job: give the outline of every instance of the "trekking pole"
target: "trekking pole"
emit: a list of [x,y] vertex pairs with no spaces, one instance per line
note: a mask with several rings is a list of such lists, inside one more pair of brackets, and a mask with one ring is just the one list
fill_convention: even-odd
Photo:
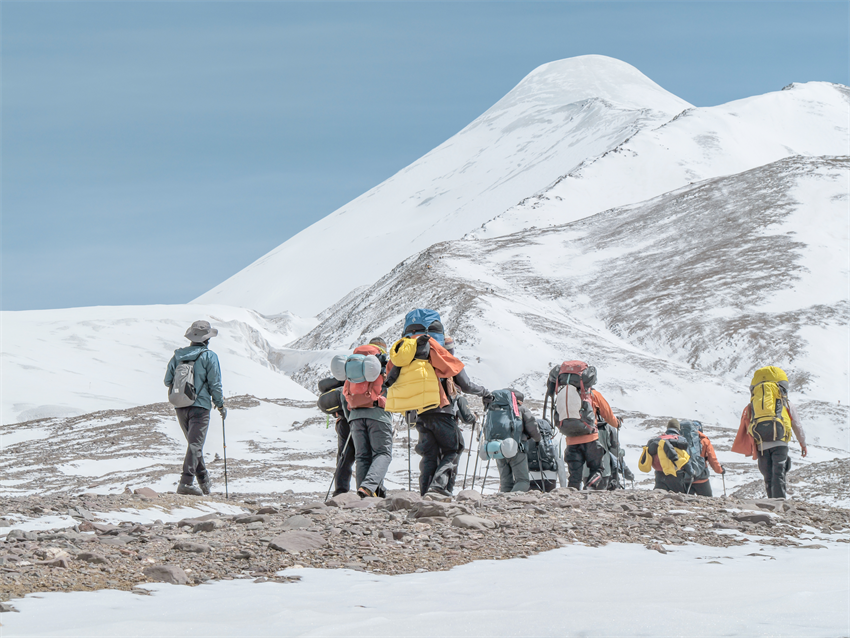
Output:
[[477,422],[477,415],[473,422],[470,441],[470,446],[468,450],[467,459],[463,484],[463,488],[465,491],[465,487],[468,473],[468,468],[473,447],[474,447],[474,437],[475,429]]
[[408,433],[407,439],[408,453],[408,492],[412,491],[412,474],[411,451],[411,430],[410,428],[411,424],[410,419],[408,414],[405,414],[405,420],[407,421]]
[[486,468],[484,478],[482,482],[482,486],[481,493],[483,497],[487,476],[489,470],[490,460],[488,457],[488,462]]
[[727,497],[725,481],[725,467],[724,470],[721,474],[722,481],[723,485],[724,497],[725,499]]
[[225,417],[222,413],[222,427],[223,449],[224,470],[225,482],[226,495],[226,499],[229,499],[227,468],[226,444],[225,423]]
[[333,475],[332,480],[327,491],[325,500],[327,501],[330,495],[331,490],[337,478],[338,473],[344,461],[348,445],[351,439],[351,432],[350,430],[342,451],[342,452],[339,456],[335,471]]

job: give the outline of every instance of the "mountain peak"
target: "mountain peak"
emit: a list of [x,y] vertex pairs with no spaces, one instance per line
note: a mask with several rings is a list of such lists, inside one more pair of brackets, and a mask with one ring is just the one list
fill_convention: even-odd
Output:
[[617,59],[601,55],[584,55],[546,63],[533,70],[511,91],[490,110],[500,110],[525,102],[553,105],[564,105],[599,98],[614,105],[630,108],[649,109],[671,114],[678,113],[692,105],[664,89],[630,64]]

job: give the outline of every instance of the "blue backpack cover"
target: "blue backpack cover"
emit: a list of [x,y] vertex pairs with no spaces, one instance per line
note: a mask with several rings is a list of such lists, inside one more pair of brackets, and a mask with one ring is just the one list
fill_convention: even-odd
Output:
[[699,432],[703,430],[700,421],[680,420],[681,435],[688,441],[688,452],[690,459],[684,470],[693,476],[693,480],[701,480],[709,477],[709,473],[705,458],[702,455],[702,448],[699,436]]
[[404,324],[403,337],[409,337],[423,334],[427,334],[436,340],[441,345],[445,345],[443,328],[440,316],[438,312],[430,309],[416,309],[406,314]]

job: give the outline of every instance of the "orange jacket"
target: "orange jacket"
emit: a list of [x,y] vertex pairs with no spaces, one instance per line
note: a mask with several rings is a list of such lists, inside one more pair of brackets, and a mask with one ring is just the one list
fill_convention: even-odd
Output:
[[[619,428],[619,422],[615,416],[609,404],[597,390],[591,389],[591,401],[595,412],[610,425],[616,428]],[[590,442],[598,439],[598,431],[591,434],[573,437],[566,437],[566,445],[576,445]]]

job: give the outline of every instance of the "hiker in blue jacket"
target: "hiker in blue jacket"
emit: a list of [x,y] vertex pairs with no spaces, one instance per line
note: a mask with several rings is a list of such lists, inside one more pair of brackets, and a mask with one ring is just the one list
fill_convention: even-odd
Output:
[[[193,323],[184,336],[192,342],[189,346],[177,349],[169,362],[164,380],[165,385],[171,389],[175,376],[175,370],[180,363],[194,360],[194,390],[197,397],[191,406],[175,408],[177,418],[188,444],[181,477],[177,490],[178,494],[201,496],[210,494],[212,482],[203,460],[203,447],[208,429],[212,404],[216,406],[223,419],[227,416],[222,390],[220,366],[217,355],[208,348],[208,340],[219,333],[206,321],[201,320]],[[196,477],[200,487],[193,485]]]

